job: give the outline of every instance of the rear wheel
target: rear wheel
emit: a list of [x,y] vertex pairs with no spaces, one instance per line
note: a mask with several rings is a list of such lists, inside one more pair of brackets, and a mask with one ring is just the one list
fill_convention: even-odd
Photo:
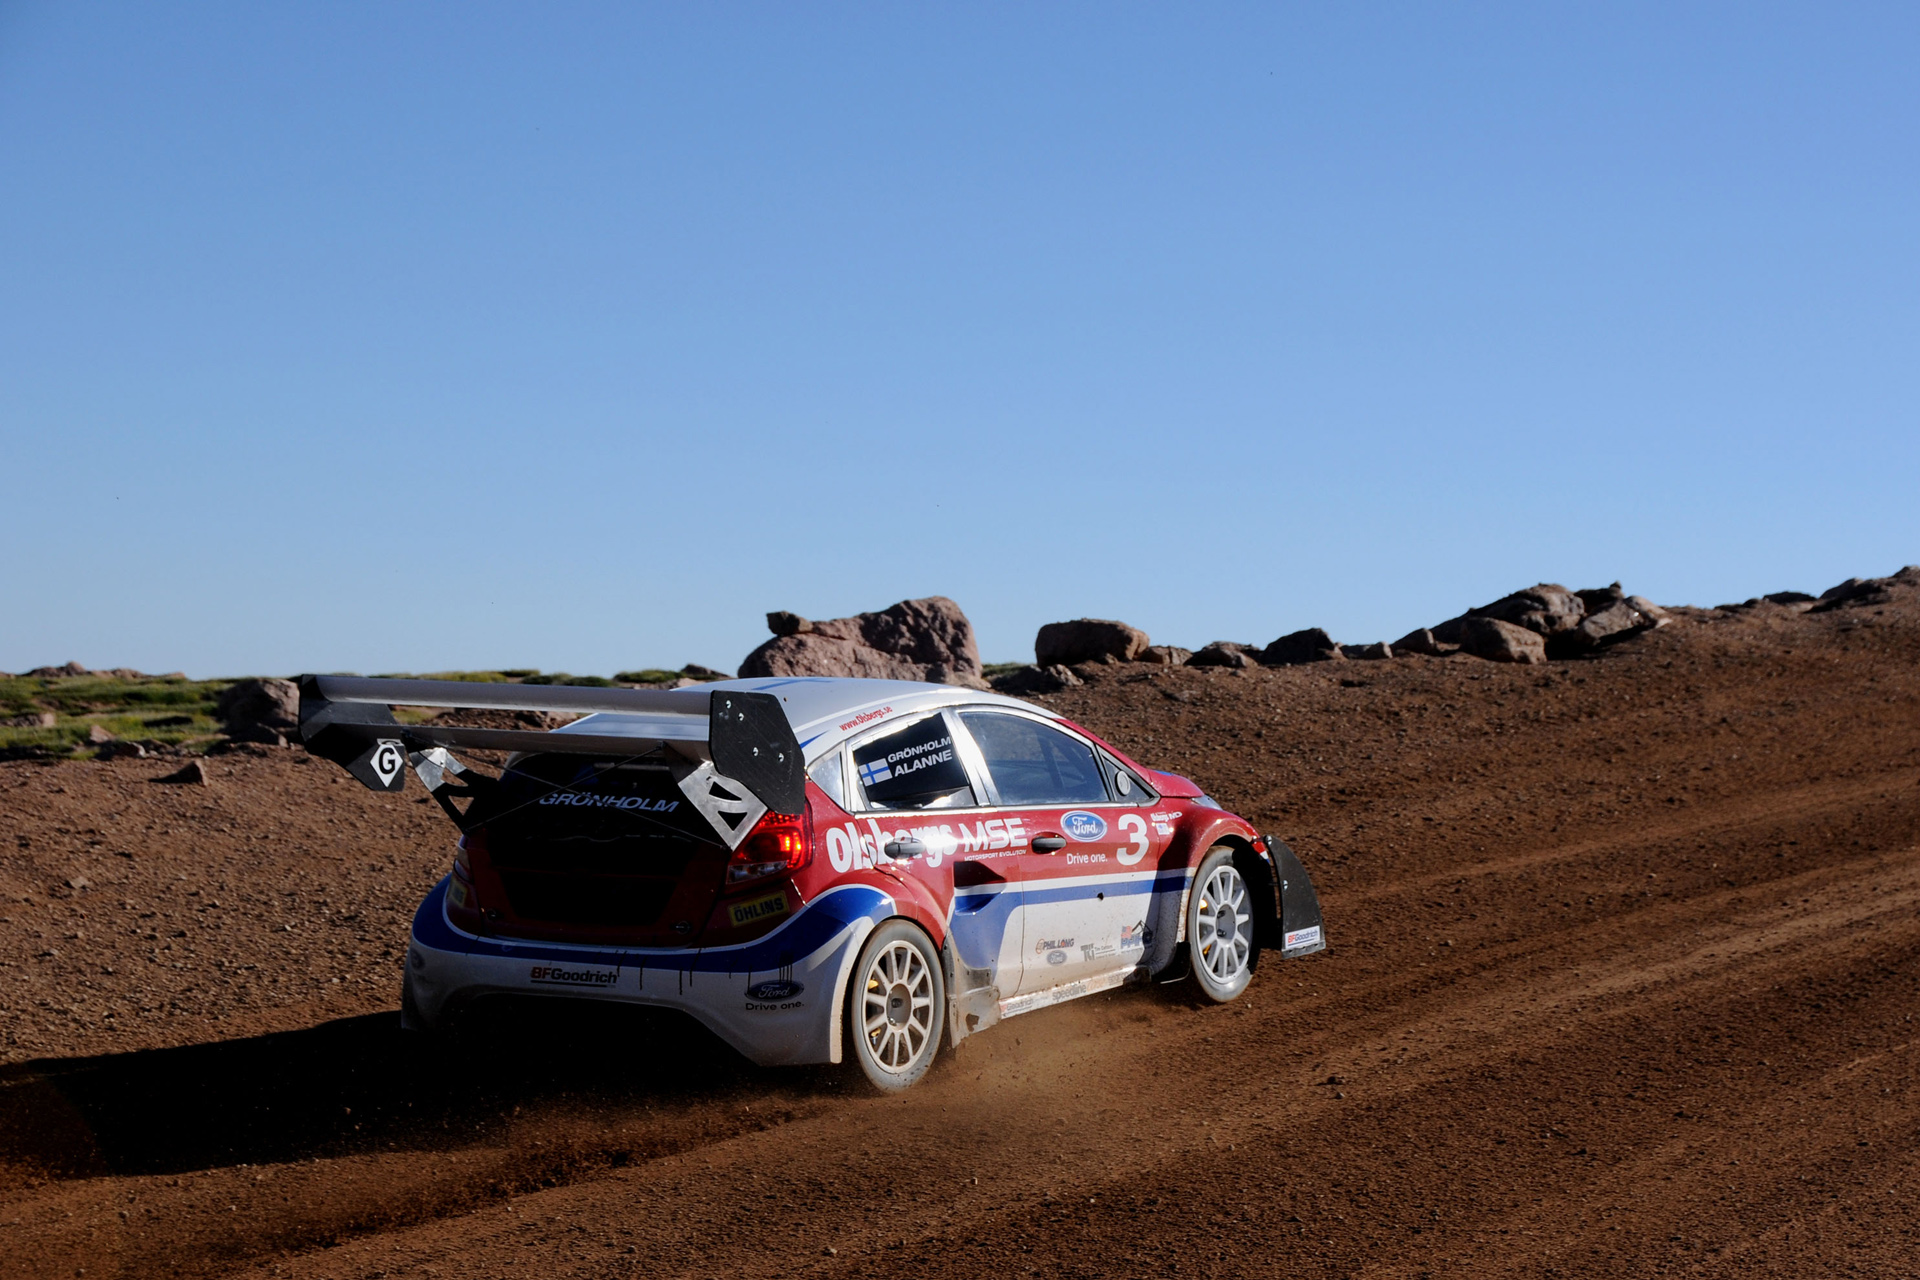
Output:
[[847,1031],[853,1054],[868,1082],[882,1092],[898,1092],[911,1086],[927,1072],[937,1052],[945,1014],[944,984],[938,956],[925,932],[906,920],[894,919],[880,926],[869,938],[856,963],[848,998]]
[[1208,1002],[1222,1003],[1238,997],[1249,984],[1256,952],[1254,907],[1249,884],[1234,864],[1234,851],[1225,845],[1210,849],[1197,870],[1188,905],[1187,934],[1195,992]]

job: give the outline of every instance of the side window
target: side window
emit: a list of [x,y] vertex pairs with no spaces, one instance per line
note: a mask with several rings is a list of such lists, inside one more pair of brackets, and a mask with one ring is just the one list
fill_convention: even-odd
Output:
[[1065,733],[1025,717],[993,712],[963,712],[960,717],[977,743],[1002,805],[1090,804],[1106,802],[1109,797],[1099,764],[1091,748]]
[[948,724],[943,715],[935,714],[856,747],[853,753],[855,771],[870,809],[922,809],[972,806],[976,801],[962,762],[957,758]]
[[842,749],[836,747],[813,765],[809,772],[810,779],[836,804],[844,809],[849,807],[843,784]]
[[1100,759],[1107,777],[1111,782],[1115,798],[1120,802],[1147,805],[1157,803],[1158,798],[1152,787],[1138,774],[1102,752]]

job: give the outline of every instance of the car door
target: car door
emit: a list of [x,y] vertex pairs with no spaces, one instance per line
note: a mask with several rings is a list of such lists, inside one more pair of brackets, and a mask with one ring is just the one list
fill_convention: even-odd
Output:
[[1000,710],[968,709],[957,714],[972,741],[997,810],[1026,834],[1029,846],[1018,856],[1022,934],[1020,995],[1134,967],[1143,955],[1152,874],[1166,839],[1156,834],[1139,808],[1151,795],[1128,774],[1129,795],[1122,798],[1108,778],[1109,762],[1092,744],[1041,717]]
[[906,873],[936,880],[942,898],[950,884],[953,901],[948,930],[957,963],[956,984],[959,992],[996,985],[1009,995],[1020,971],[1021,933],[1016,848],[1003,818],[989,808],[965,753],[954,748],[963,743],[948,712],[936,711],[855,740],[851,746],[851,806],[874,849],[883,848],[888,832],[905,832],[919,838],[929,851],[906,868]]

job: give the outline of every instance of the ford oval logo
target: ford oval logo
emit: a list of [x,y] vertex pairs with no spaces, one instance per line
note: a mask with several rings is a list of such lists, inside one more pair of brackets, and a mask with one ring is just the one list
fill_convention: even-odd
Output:
[[1066,834],[1076,841],[1084,842],[1098,840],[1107,834],[1107,825],[1103,819],[1094,813],[1083,811],[1074,811],[1063,815],[1062,824]]
[[804,990],[804,985],[798,982],[782,980],[771,980],[756,984],[748,989],[746,993],[747,998],[762,1002],[771,1002],[788,1000],[800,995]]

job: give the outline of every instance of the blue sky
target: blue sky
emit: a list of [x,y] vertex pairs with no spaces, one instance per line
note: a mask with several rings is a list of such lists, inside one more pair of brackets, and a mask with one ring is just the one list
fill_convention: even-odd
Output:
[[1704,605],[1920,561],[1920,11],[1910,6],[1633,5],[109,5],[0,1],[0,669],[66,661],[212,674],[526,666],[582,672],[739,661],[776,608],[824,618],[938,592],[969,611],[988,660],[1028,659],[1039,624],[1081,615],[1126,618],[1165,642],[1258,641],[1314,624],[1347,641],[1390,638],[1543,578]]

